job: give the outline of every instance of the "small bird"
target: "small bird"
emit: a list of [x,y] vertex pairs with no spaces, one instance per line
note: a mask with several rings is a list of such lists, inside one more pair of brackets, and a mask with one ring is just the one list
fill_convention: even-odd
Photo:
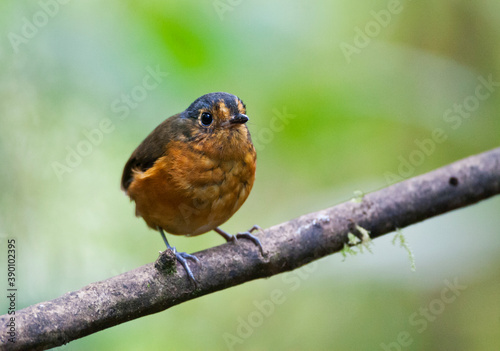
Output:
[[213,230],[229,241],[235,241],[240,238],[249,239],[263,251],[260,240],[250,233],[260,227],[254,225],[249,231],[231,235],[218,227],[224,223],[239,209],[248,197],[254,183],[256,167],[256,153],[246,123],[249,119],[246,114],[246,107],[240,98],[228,93],[218,92],[204,95],[195,100],[184,112],[171,116],[155,128],[135,150],[124,167],[121,183],[122,188],[136,204],[136,215],[142,217],[149,227],[159,231],[168,249],[172,250],[196,287],[196,281],[186,260],[190,259],[198,263],[198,258],[184,252],[177,252],[176,248],[169,245],[164,231],[176,235],[195,236]]

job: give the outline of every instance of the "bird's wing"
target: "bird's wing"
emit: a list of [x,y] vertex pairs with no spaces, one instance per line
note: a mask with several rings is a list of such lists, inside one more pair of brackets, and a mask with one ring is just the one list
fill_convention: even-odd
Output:
[[145,171],[153,166],[157,159],[161,157],[165,154],[166,147],[172,137],[171,130],[171,121],[175,119],[179,115],[174,115],[163,122],[154,129],[134,151],[125,165],[122,176],[121,185],[122,189],[126,191],[133,179],[133,170]]

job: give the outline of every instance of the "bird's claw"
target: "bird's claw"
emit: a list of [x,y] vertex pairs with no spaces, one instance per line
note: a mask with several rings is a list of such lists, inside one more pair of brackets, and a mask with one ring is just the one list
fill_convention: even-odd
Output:
[[195,256],[187,253],[185,252],[180,252],[180,253],[176,251],[175,247],[173,247],[172,250],[175,254],[177,260],[183,267],[192,283],[194,284],[196,290],[197,286],[197,283],[191,270],[187,262],[187,258],[195,262],[196,263],[200,263],[199,259]]
[[262,230],[259,225],[255,225],[247,231],[245,232],[240,232],[235,235],[231,235],[223,231],[219,228],[217,228],[216,232],[217,232],[223,236],[226,240],[227,241],[235,242],[239,239],[247,239],[251,241],[257,246],[258,246],[261,252],[262,256],[264,256],[264,250],[262,246],[261,241],[255,236],[251,234],[253,231],[258,230]]

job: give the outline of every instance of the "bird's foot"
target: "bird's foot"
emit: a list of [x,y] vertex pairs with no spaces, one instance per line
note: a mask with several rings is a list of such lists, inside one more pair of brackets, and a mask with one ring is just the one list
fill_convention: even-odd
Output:
[[262,230],[258,225],[254,225],[252,228],[245,232],[240,232],[235,235],[232,235],[228,233],[217,227],[217,228],[213,229],[219,234],[228,242],[235,242],[239,239],[247,239],[251,241],[257,246],[258,246],[261,252],[262,256],[264,256],[264,251],[260,240],[255,236],[251,234],[253,231],[258,230]]
[[167,247],[167,249],[172,251],[175,255],[177,261],[182,265],[190,280],[194,285],[196,290],[197,288],[197,282],[188,264],[187,259],[189,259],[195,262],[196,263],[200,263],[199,259],[195,256],[187,253],[185,252],[177,252],[176,248],[171,246],[165,236],[163,229],[160,227],[158,227],[158,231],[159,231]]
[[177,251],[175,247],[170,247],[170,248],[174,253],[178,262],[182,265],[192,283],[194,284],[196,290],[197,286],[197,283],[191,270],[188,264],[187,259],[189,259],[198,264],[200,263],[199,259],[195,256],[187,253],[185,252],[177,252]]

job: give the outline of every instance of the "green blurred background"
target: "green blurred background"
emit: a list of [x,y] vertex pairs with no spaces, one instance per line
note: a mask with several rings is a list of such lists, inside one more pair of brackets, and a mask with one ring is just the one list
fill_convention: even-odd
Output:
[[[257,181],[245,206],[222,228],[235,233],[256,224],[266,227],[349,200],[357,189],[368,192],[385,187],[399,176],[410,177],[500,145],[500,87],[481,88],[483,99],[474,97],[483,77],[500,83],[500,3],[496,1],[284,1],[148,1],[4,1],[0,3],[0,124],[0,212],[1,258],[6,256],[6,239],[15,238],[18,244],[18,307],[23,308],[153,261],[164,247],[160,235],[148,229],[142,219],[134,217],[134,206],[119,188],[122,167],[137,144],[163,119],[186,108],[198,95],[223,90],[240,96],[247,105],[250,130],[258,148]],[[497,197],[402,230],[415,254],[417,270],[411,273],[406,251],[391,244],[394,233],[374,241],[374,253],[343,258],[337,254],[295,272],[249,283],[191,301],[154,315],[132,321],[73,342],[62,348],[73,350],[195,350],[321,350],[421,350],[500,350],[500,198]],[[183,251],[195,252],[224,242],[213,233],[194,238],[170,237],[171,243]],[[274,290],[282,291],[281,303],[261,319],[256,305],[270,299]],[[448,282],[462,286],[451,303],[441,295]],[[415,141],[429,140],[440,129],[446,140],[428,144],[425,155]],[[159,71],[157,86],[147,91],[141,85],[153,69]],[[90,144],[85,134],[108,122],[107,132]],[[446,112],[465,105],[469,112],[460,114]],[[250,318],[255,327],[243,331],[241,324]],[[121,100],[124,94],[133,97],[128,108]],[[5,269],[1,269],[1,287],[6,285]],[[1,300],[2,313],[6,313],[7,300]],[[288,116],[281,125],[278,116]],[[85,153],[79,160],[73,152]]]

